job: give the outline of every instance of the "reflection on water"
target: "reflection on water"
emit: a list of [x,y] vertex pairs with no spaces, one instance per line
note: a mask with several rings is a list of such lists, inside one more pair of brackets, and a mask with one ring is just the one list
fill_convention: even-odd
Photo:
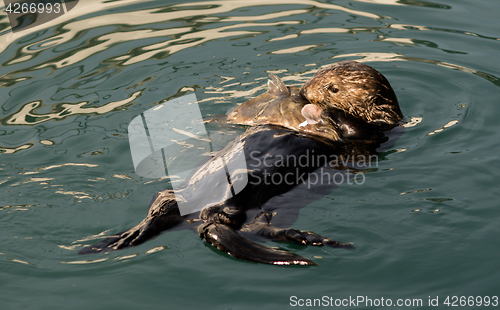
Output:
[[441,61],[434,60],[415,57],[411,57],[395,53],[352,53],[348,54],[338,55],[331,58],[359,57],[359,59],[353,59],[362,62],[385,61],[385,62],[402,61],[406,61],[428,63],[451,69],[458,70],[465,72],[474,74],[483,78],[497,85],[500,85],[500,81],[498,77],[485,72],[483,72],[462,66]]
[[[6,70],[0,77],[0,85],[14,89],[17,84],[23,88],[34,88],[28,81],[41,76],[50,76],[67,67],[73,67],[91,57],[98,55],[100,64],[97,68],[84,70],[74,78],[73,84],[65,87],[81,89],[90,88],[107,81],[110,77],[119,72],[123,67],[153,59],[164,59],[175,53],[216,40],[251,37],[263,34],[270,28],[300,25],[302,16],[318,11],[340,11],[372,19],[388,18],[337,5],[305,0],[273,2],[273,9],[278,11],[263,14],[230,16],[232,12],[240,14],[240,9],[271,5],[266,1],[211,1],[173,5],[160,8],[126,11],[128,5],[140,3],[136,1],[105,2],[89,1],[79,4],[78,8],[58,19],[19,33],[4,33],[0,42],[0,52],[6,53],[13,43],[20,40],[26,42],[16,49],[12,57],[1,64]],[[46,105],[53,105],[53,113],[35,113],[36,109],[44,106],[42,99],[14,103],[0,97],[4,102],[4,112],[18,106],[18,111],[0,119],[3,125],[32,125],[51,120],[60,120],[76,114],[103,114],[125,106],[139,96],[141,92],[129,93],[129,99],[111,102],[95,108],[84,107],[91,102],[62,103],[58,100]],[[432,31],[447,31],[423,26],[400,24],[389,24],[376,27],[315,27],[273,38],[268,41],[295,39],[302,35],[378,32],[384,29]],[[339,58],[361,56],[366,61],[397,60],[431,62],[439,65],[480,75],[494,81],[495,77],[460,66],[443,62],[395,54],[391,56],[386,53],[352,53],[335,56]],[[442,5],[419,1],[363,0],[362,2],[390,5],[412,5],[442,8]],[[269,54],[293,54],[320,48],[325,44],[313,44],[274,49]],[[136,42],[135,47],[123,54],[106,55],[112,49],[128,42]],[[408,38],[383,37],[378,40],[390,43],[415,45],[415,40]],[[83,44],[75,44],[89,32],[89,27],[105,32],[87,38]],[[13,148],[3,147],[4,152],[13,152],[27,148],[24,144]],[[61,25],[52,33],[41,30],[53,27],[57,24]],[[304,8],[281,10],[295,4]],[[247,91],[236,97],[242,97],[253,94]],[[299,19],[283,20],[296,15]],[[273,19],[281,21],[261,23]],[[153,39],[153,43],[140,44]],[[467,35],[478,35],[468,32],[462,32]],[[120,8],[117,13],[111,10]]]
[[13,154],[20,151],[28,149],[34,145],[34,143],[27,143],[14,147],[0,146],[0,154]]
[[[278,75],[289,86],[300,86],[321,67],[348,58],[370,64],[386,75],[395,89],[406,117],[405,132],[390,150],[381,155],[381,169],[367,173],[367,182],[360,188],[343,187],[302,211],[298,228],[315,229],[356,242],[361,246],[353,253],[338,252],[333,249],[301,249],[306,256],[323,257],[319,271],[288,269],[285,276],[301,280],[293,283],[302,290],[346,292],[344,287],[381,287],[405,295],[392,283],[379,281],[396,268],[402,272],[391,276],[399,284],[410,278],[429,283],[421,274],[443,272],[454,259],[438,251],[447,244],[464,244],[463,235],[456,233],[478,225],[469,238],[479,241],[490,235],[490,224],[477,214],[494,204],[494,190],[481,192],[497,182],[482,175],[492,175],[498,156],[480,152],[495,148],[498,115],[493,94],[500,86],[498,65],[491,60],[500,44],[496,20],[486,27],[481,27],[486,11],[475,13],[475,2],[396,0],[354,0],[204,1],[165,5],[165,1],[124,0],[84,0],[58,19],[12,34],[4,8],[0,13],[0,209],[3,236],[0,256],[7,265],[36,271],[55,270],[63,277],[76,270],[92,280],[92,290],[108,291],[114,283],[94,281],[93,276],[105,272],[99,279],[123,280],[132,269],[109,268],[133,261],[151,271],[138,276],[144,284],[153,271],[172,272],[161,285],[178,294],[183,286],[167,282],[185,276],[174,272],[182,269],[209,278],[232,294],[233,278],[245,279],[238,284],[250,292],[261,287],[286,300],[290,294],[282,274],[255,272],[266,267],[236,262],[206,250],[194,234],[168,236],[128,251],[96,257],[78,257],[75,253],[90,240],[98,240],[133,225],[144,213],[152,194],[169,186],[169,179],[143,180],[134,173],[127,137],[127,126],[135,116],[165,101],[195,92],[204,116],[216,116],[265,91],[269,72]],[[210,123],[221,148],[245,129]],[[436,280],[440,286],[449,288],[459,281],[451,276]],[[42,281],[54,292],[70,282]],[[437,255],[435,269],[421,262]],[[6,284],[20,280],[16,272],[9,279],[7,266]],[[206,284],[204,297],[218,294]],[[18,287],[18,295],[31,290]],[[416,289],[422,297],[430,292]],[[416,264],[419,274],[410,274]],[[445,249],[457,257],[453,247]],[[82,280],[77,274],[71,283]],[[168,252],[166,244],[177,249]]]
[[52,120],[61,120],[73,115],[84,114],[92,114],[96,115],[103,114],[113,111],[115,111],[128,105],[138,98],[142,93],[142,91],[138,91],[131,94],[128,99],[115,102],[109,102],[99,107],[86,107],[84,106],[90,102],[81,102],[73,104],[69,103],[59,103],[54,105],[53,110],[58,112],[37,114],[34,110],[43,107],[42,101],[29,102],[22,106],[18,111],[7,117],[0,119],[0,123],[4,125],[33,125]]
[[451,6],[434,2],[423,1],[409,0],[355,0],[353,1],[362,2],[379,4],[392,5],[413,6],[419,6],[432,8],[445,9],[451,9]]
[[[99,12],[103,12],[117,6],[124,6],[138,1],[122,1],[115,3],[95,3],[99,1],[87,1],[78,5],[78,9],[70,12],[56,20],[22,32],[22,36],[26,36],[37,31],[58,24],[62,24],[59,32],[53,35],[24,46],[18,52],[15,59],[5,62],[4,66],[28,61],[44,50],[70,42],[80,35],[82,30],[87,29],[90,25],[94,28],[112,26],[116,28],[110,33],[93,38],[92,43],[82,47],[57,56],[57,60],[48,61],[31,67],[26,71],[33,71],[45,68],[60,68],[71,65],[113,46],[120,43],[141,39],[156,38],[163,38],[162,42],[149,45],[145,45],[135,49],[135,53],[129,53],[122,55],[116,55],[107,61],[115,61],[121,65],[127,65],[145,60],[158,54],[168,55],[190,47],[200,45],[207,41],[236,36],[256,35],[259,31],[227,31],[240,28],[274,26],[283,25],[279,22],[259,24],[251,23],[253,21],[261,21],[300,14],[308,13],[319,8],[340,11],[376,19],[381,16],[346,8],[342,6],[307,0],[284,0],[273,2],[272,5],[298,5],[310,7],[310,10],[289,10],[254,16],[225,16],[215,17],[214,15],[227,13],[247,7],[267,6],[271,4],[267,1],[213,1],[182,4],[153,9],[100,15],[76,21],[71,19]],[[167,29],[155,29],[154,24],[159,23],[176,22],[184,19],[189,21],[190,27],[177,26]],[[0,45],[0,52],[6,50],[10,43],[20,38],[21,34],[7,33]],[[240,23],[208,29],[199,29],[207,24],[220,23],[235,23]],[[138,27],[148,25],[148,29],[127,29],[133,27]],[[0,81],[7,80],[14,80],[12,76],[4,76]],[[164,36],[172,36],[172,40],[165,40]],[[294,23],[299,23],[299,21],[290,21],[283,24]]]

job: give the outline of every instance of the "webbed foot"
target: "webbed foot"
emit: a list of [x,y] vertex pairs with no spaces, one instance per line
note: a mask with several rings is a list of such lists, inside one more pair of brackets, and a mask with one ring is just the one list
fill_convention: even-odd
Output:
[[177,204],[173,196],[173,192],[165,191],[157,194],[153,199],[147,216],[142,222],[126,231],[116,234],[90,246],[85,247],[78,252],[80,254],[90,254],[103,252],[107,252],[141,244],[146,241],[157,236],[163,231],[171,228],[183,221],[178,209]]
[[139,244],[150,238],[154,236],[154,235],[150,233],[144,234],[144,230],[141,226],[142,223],[126,231],[116,234],[105,239],[97,243],[87,247],[82,248],[77,254],[88,254],[103,253],[124,248],[135,245]]
[[255,234],[275,241],[288,242],[301,245],[324,246],[324,245],[332,247],[341,248],[354,249],[355,247],[350,243],[344,243],[332,240],[312,232],[299,230],[288,228],[280,228],[270,225],[273,214],[272,212],[263,212],[256,217],[253,222],[246,224],[242,227],[241,231],[246,232],[250,232]]

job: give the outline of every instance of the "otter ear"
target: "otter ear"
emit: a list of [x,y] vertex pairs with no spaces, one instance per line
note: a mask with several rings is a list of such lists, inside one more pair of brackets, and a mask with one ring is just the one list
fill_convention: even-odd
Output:
[[290,94],[288,88],[280,78],[273,74],[269,75],[268,85],[269,89],[268,90],[269,93],[276,96],[287,96]]

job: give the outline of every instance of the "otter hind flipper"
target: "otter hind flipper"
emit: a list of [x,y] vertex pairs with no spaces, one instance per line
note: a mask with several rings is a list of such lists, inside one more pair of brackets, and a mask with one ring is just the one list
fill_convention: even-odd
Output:
[[227,225],[211,222],[198,226],[198,234],[206,241],[223,252],[227,253],[236,258],[254,262],[277,265],[293,265],[316,266],[317,264],[310,260],[299,255],[282,250],[264,246],[244,238],[233,229]]
[[115,250],[126,248],[132,246],[138,245],[160,234],[161,230],[159,230],[150,225],[149,226],[145,219],[143,222],[132,228],[126,231],[116,234],[88,247],[85,247],[78,252],[78,254],[86,254],[103,253]]
[[280,78],[275,75],[271,73],[269,76],[268,85],[268,93],[272,94],[272,95],[280,97],[281,96],[289,96],[290,92],[288,88]]
[[93,245],[82,248],[82,249],[77,253],[81,255],[90,254],[103,253],[108,252],[113,250],[117,250],[124,247],[126,247],[131,243],[123,242],[126,239],[122,237],[127,231],[111,236]]
[[95,244],[80,250],[78,254],[89,254],[117,250],[141,244],[144,242],[157,236],[162,232],[180,224],[184,219],[180,214],[175,198],[174,193],[169,190],[157,193],[153,198],[151,202],[147,217],[142,222],[126,231],[111,236]]
[[346,243],[340,242],[326,238],[318,234],[308,231],[303,231],[290,228],[280,228],[271,225],[271,221],[276,212],[262,212],[256,216],[254,220],[250,223],[244,225],[240,231],[252,233],[258,236],[266,238],[274,241],[285,242],[301,245],[310,246],[327,246],[337,248],[355,249],[355,247],[350,243]]

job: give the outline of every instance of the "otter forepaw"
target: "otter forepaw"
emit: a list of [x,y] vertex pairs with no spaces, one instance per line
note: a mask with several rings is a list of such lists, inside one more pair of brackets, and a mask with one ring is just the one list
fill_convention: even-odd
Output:
[[229,207],[227,206],[220,210],[220,207],[212,207],[201,210],[200,217],[203,221],[218,223],[230,226],[234,229],[239,229],[246,219],[246,214],[245,212],[234,207]]

